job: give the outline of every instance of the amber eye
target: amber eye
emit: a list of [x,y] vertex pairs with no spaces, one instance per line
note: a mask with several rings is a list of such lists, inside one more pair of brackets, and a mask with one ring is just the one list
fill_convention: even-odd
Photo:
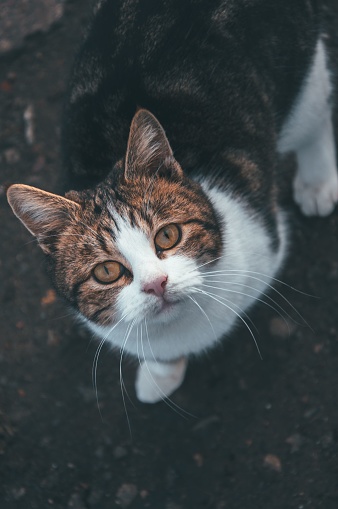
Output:
[[125,270],[124,266],[118,262],[114,261],[108,261],[99,264],[94,268],[93,273],[97,281],[101,283],[106,284],[112,283],[118,280],[123,274]]
[[170,249],[174,247],[180,240],[181,236],[181,231],[177,224],[169,224],[159,230],[155,237],[155,243],[156,249],[161,251]]

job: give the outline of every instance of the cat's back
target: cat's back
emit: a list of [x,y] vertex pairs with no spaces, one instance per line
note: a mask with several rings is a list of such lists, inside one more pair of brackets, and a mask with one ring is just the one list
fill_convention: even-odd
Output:
[[66,167],[75,175],[95,175],[95,180],[103,177],[117,160],[124,155],[130,122],[138,106],[147,108],[157,116],[165,128],[177,158],[187,170],[215,157],[225,145],[233,143],[235,132],[237,145],[245,144],[247,135],[245,131],[250,128],[252,137],[259,143],[261,125],[274,122],[273,115],[277,112],[281,120],[285,116],[299,87],[315,47],[318,29],[318,9],[317,0],[199,0],[104,0],[99,2],[90,30],[74,65],[65,117],[64,142]]

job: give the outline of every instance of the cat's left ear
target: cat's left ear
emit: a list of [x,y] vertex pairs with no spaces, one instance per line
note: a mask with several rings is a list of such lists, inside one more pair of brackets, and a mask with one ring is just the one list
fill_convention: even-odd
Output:
[[157,119],[148,110],[140,109],[135,115],[131,124],[125,163],[125,176],[126,180],[132,180],[138,175],[146,173],[150,176],[154,174],[176,179],[183,177],[183,172],[180,166],[173,156],[173,153],[163,128]]
[[7,191],[7,199],[14,213],[29,231],[32,235],[36,237],[41,248],[46,254],[50,253],[52,242],[59,233],[63,230],[67,223],[76,217],[82,207],[79,204],[71,200],[30,186],[18,184],[14,184],[9,187]]

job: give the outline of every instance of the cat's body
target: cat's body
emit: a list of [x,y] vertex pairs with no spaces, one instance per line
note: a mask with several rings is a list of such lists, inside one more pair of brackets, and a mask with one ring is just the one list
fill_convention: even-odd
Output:
[[170,394],[182,381],[188,356],[205,350],[231,331],[238,319],[247,324],[246,310],[269,288],[285,257],[287,241],[286,219],[279,205],[275,174],[280,153],[296,150],[298,165],[294,186],[296,200],[307,215],[331,213],[338,198],[338,186],[330,101],[332,90],[316,1],[222,0],[169,0],[164,2],[139,0],[106,0],[99,4],[94,22],[75,64],[66,110],[64,135],[65,165],[72,179],[72,190],[66,199],[21,186],[10,186],[8,194],[13,210],[36,237],[48,257],[55,285],[99,337],[145,361],[138,370],[136,390],[140,400],[152,402]]

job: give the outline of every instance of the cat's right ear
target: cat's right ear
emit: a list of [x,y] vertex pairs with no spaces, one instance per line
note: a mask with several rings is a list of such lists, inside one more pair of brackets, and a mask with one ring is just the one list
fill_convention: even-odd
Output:
[[125,177],[127,181],[132,180],[137,176],[144,175],[151,177],[155,174],[177,179],[183,177],[183,172],[180,166],[173,156],[173,153],[163,127],[153,114],[144,109],[140,109],[136,113],[131,123],[126,157],[125,162]]
[[13,184],[7,190],[7,199],[14,213],[29,231],[32,235],[36,237],[41,248],[46,254],[50,254],[50,244],[49,239],[62,231],[68,221],[72,218],[74,218],[81,208],[79,204],[75,202],[57,195],[29,186],[20,184]]

